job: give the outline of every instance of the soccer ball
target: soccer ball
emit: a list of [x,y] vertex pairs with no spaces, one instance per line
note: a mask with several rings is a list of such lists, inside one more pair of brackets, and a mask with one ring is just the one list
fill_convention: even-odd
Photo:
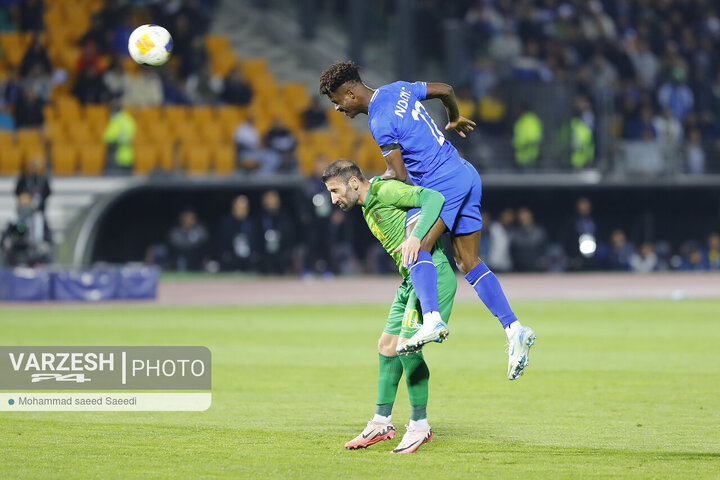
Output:
[[133,60],[139,64],[157,66],[162,65],[168,61],[173,47],[173,41],[169,32],[164,28],[158,25],[151,24],[148,24],[137,27],[131,34],[129,38],[128,49],[129,53]]

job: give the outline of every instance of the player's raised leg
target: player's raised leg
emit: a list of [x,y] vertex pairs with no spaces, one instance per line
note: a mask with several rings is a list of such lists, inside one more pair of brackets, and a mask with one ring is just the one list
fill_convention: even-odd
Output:
[[509,304],[498,279],[485,263],[480,260],[477,253],[479,248],[480,231],[471,233],[451,236],[454,256],[457,266],[465,275],[466,279],[489,310],[500,322],[506,332],[508,341],[508,378],[513,381],[520,376],[529,362],[529,349],[534,343],[535,335],[532,329],[521,325]]
[[399,382],[403,373],[403,366],[395,351],[398,341],[398,336],[383,332],[378,342],[379,358],[378,386],[377,397],[377,406],[375,415],[368,423],[365,429],[355,438],[345,444],[345,448],[352,449],[365,448],[380,441],[392,439],[395,434],[395,429],[392,423],[392,410]]

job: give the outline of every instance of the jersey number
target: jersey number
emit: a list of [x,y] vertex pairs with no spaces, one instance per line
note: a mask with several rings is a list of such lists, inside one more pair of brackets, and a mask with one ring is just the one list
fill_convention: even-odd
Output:
[[412,113],[413,119],[417,121],[422,118],[429,127],[433,135],[440,145],[443,145],[444,141],[444,136],[426,110],[420,101],[416,101],[414,108],[411,113]]

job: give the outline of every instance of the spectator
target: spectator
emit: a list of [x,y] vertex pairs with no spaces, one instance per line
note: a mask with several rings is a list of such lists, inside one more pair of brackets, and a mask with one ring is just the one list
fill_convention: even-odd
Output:
[[671,110],[668,108],[664,108],[661,115],[656,115],[653,121],[653,125],[656,132],[657,132],[657,139],[667,145],[674,146],[678,146],[682,143],[683,135],[683,127],[679,120],[673,116]]
[[82,104],[93,103],[105,103],[110,100],[111,94],[107,89],[100,73],[94,65],[90,65],[79,73],[76,79],[75,85],[73,87],[72,92]]
[[331,277],[335,266],[332,258],[333,240],[331,220],[332,206],[330,195],[321,179],[324,170],[330,162],[327,156],[320,154],[315,158],[313,175],[307,178],[306,198],[307,212],[302,216],[303,230],[306,236],[305,241],[306,246],[303,273],[303,277],[309,277],[314,274],[319,274],[325,278]]
[[658,269],[658,257],[655,252],[653,244],[649,242],[646,242],[641,245],[639,252],[633,252],[630,257],[629,261],[632,271],[640,273],[649,273]]
[[521,40],[515,31],[512,20],[505,20],[502,32],[493,36],[488,45],[488,52],[493,59],[500,61],[510,62],[521,55],[523,50]]
[[512,234],[515,217],[514,210],[507,208],[500,213],[499,220],[490,223],[488,227],[488,234],[489,238],[488,245],[487,264],[493,271],[504,272],[512,271],[513,267],[511,252]]
[[49,76],[45,74],[41,67],[39,65],[35,65],[27,76],[23,79],[22,83],[23,87],[32,89],[37,97],[41,99],[43,103],[48,103],[50,96],[51,84],[51,80]]
[[610,63],[598,47],[591,58],[590,69],[590,84],[592,91],[594,97],[601,97],[611,92],[617,83],[618,77],[618,73],[614,66]]
[[203,37],[194,37],[191,42],[188,51],[180,57],[180,63],[178,71],[180,78],[187,79],[192,74],[207,67],[208,59]]
[[12,115],[4,104],[0,103],[0,131],[13,131],[15,128],[14,120]]
[[592,204],[588,198],[584,197],[579,197],[576,203],[575,213],[565,229],[565,240],[564,248],[567,258],[567,268],[570,270],[589,270],[593,265],[597,247],[597,229],[596,224],[592,216]]
[[694,175],[701,175],[705,173],[705,153],[702,144],[702,137],[699,129],[696,128],[692,130],[691,129],[688,141],[685,148],[687,173]]
[[182,81],[174,70],[169,69],[162,78],[163,94],[164,103],[172,105],[187,105],[191,103],[186,94],[184,86]]
[[173,258],[175,259],[175,266],[178,271],[201,271],[203,268],[209,236],[207,230],[202,224],[198,222],[196,213],[191,208],[186,208],[179,214],[179,224],[172,229],[169,234],[169,243]]
[[262,197],[262,207],[259,220],[262,243],[260,266],[262,273],[277,274],[282,274],[287,271],[290,263],[290,254],[293,246],[294,228],[292,220],[287,211],[281,208],[281,198],[276,190],[271,190],[264,193]]
[[543,134],[542,122],[539,117],[526,106],[521,106],[514,127],[514,133],[512,141],[513,147],[515,151],[515,158],[516,166],[523,168],[535,166],[538,160]]
[[103,67],[101,58],[98,53],[96,45],[90,42],[83,45],[81,55],[76,66],[76,71],[79,75],[92,67],[98,72],[102,73]]
[[134,155],[133,142],[136,132],[136,123],[132,116],[124,109],[118,100],[111,102],[111,115],[110,120],[104,132],[103,139],[107,146],[106,170],[110,173],[121,174],[130,174],[134,161]]
[[33,208],[33,201],[30,193],[24,192],[17,197],[17,216],[9,222],[0,239],[0,248],[3,254],[5,265],[9,267],[23,266],[33,267],[51,262],[52,235],[43,213]]
[[327,122],[326,113],[320,101],[319,97],[315,96],[307,109],[303,112],[302,116],[304,128],[306,130],[313,130],[327,127]]
[[683,258],[680,268],[681,270],[690,271],[705,271],[709,269],[709,265],[705,263],[701,249],[699,248],[697,244],[692,244],[688,247],[687,254]]
[[513,231],[511,239],[511,249],[512,261],[515,271],[540,271],[545,269],[545,251],[547,243],[547,236],[544,229],[540,226],[535,224],[532,212],[527,208],[520,208],[517,212],[518,225]]
[[34,156],[29,159],[17,180],[15,191],[15,195],[18,196],[28,193],[31,197],[31,205],[35,210],[45,213],[46,199],[51,195],[51,190],[48,177],[45,172],[46,168],[45,162],[43,158],[39,156]]
[[285,127],[279,119],[275,119],[272,128],[268,131],[265,137],[265,143],[267,147],[277,153],[280,158],[280,163],[276,172],[293,173],[297,171],[297,160],[295,157],[295,150],[297,142],[291,131]]
[[234,105],[245,106],[251,102],[252,96],[252,91],[247,83],[244,81],[241,67],[237,66],[230,71],[223,84],[221,98],[223,102]]
[[214,104],[218,99],[222,91],[222,79],[212,75],[209,70],[207,64],[203,64],[199,69],[190,74],[186,81],[185,90],[187,98],[194,104]]
[[243,171],[257,171],[264,174],[274,172],[278,167],[280,163],[280,157],[278,153],[270,149],[262,148],[259,133],[254,125],[253,118],[250,117],[236,128],[233,136],[236,148],[236,156],[239,168]]
[[122,102],[124,106],[160,106],[163,102],[163,97],[162,82],[158,74],[150,67],[139,67],[138,75],[133,78],[128,76],[122,98]]
[[15,120],[15,124],[18,129],[25,128],[36,128],[42,126],[44,119],[43,109],[44,105],[43,101],[32,88],[26,87],[19,96],[16,101],[14,109]]
[[709,234],[707,238],[707,247],[703,253],[704,261],[710,270],[720,270],[720,233],[714,232]]
[[631,244],[627,242],[626,234],[621,230],[617,229],[612,232],[610,239],[610,245],[606,245],[598,253],[598,259],[602,268],[606,270],[614,270],[629,271],[631,267],[630,262],[630,257],[633,252],[633,248]]
[[103,75],[103,83],[111,100],[123,98],[124,93],[129,79],[124,70],[122,63],[118,57],[113,57],[108,67]]
[[182,61],[183,57],[190,52],[194,36],[193,32],[190,27],[188,17],[184,15],[175,17],[174,28],[170,30],[173,40],[173,54]]
[[127,54],[128,45],[130,36],[135,27],[135,26],[132,22],[132,18],[125,12],[121,11],[117,17],[121,20],[117,22],[117,26],[114,31],[110,44],[111,51],[119,55],[123,55]]
[[641,82],[642,87],[646,89],[654,89],[657,75],[659,69],[659,63],[657,58],[650,49],[647,41],[641,38],[636,42],[635,47],[629,54],[635,70]]
[[492,135],[505,133],[507,127],[506,122],[506,116],[507,106],[502,96],[501,89],[494,87],[478,100],[478,111],[477,109],[478,124],[482,130]]
[[670,109],[674,117],[683,120],[692,109],[694,105],[694,96],[692,91],[685,83],[686,77],[686,73],[684,68],[678,66],[671,69],[671,82],[665,82],[660,88],[658,92],[658,102],[661,107]]
[[248,197],[244,195],[238,195],[233,201],[230,214],[222,219],[218,237],[218,245],[220,266],[223,271],[255,271],[259,254],[258,235],[257,226],[250,213],[250,205]]
[[657,138],[657,134],[653,120],[653,114],[652,109],[648,106],[641,109],[640,117],[634,120],[629,121],[627,125],[626,134],[627,138],[634,141],[643,140],[654,140]]
[[7,75],[0,87],[0,104],[4,106],[10,106],[14,105],[20,95],[21,89],[21,83],[19,78],[17,69],[12,67],[7,70]]
[[103,19],[101,13],[94,13],[91,18],[91,24],[89,28],[79,41],[78,44],[82,47],[89,43],[93,44],[97,52],[102,55],[108,54],[110,51],[109,47],[112,36],[112,30],[107,28],[103,23]]
[[38,32],[43,30],[43,11],[44,9],[43,0],[23,0],[20,4],[19,16],[20,24],[20,31],[29,31]]
[[31,43],[22,59],[19,70],[21,77],[27,76],[35,67],[39,67],[41,71],[44,75],[50,75],[52,72],[52,67],[45,48],[41,42],[39,34],[35,34],[32,39]]

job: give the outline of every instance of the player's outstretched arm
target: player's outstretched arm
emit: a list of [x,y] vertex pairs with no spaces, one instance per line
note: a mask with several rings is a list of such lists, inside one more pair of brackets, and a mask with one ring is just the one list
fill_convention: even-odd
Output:
[[437,98],[441,100],[447,111],[449,123],[445,126],[446,131],[455,130],[461,137],[465,138],[467,133],[471,132],[476,124],[473,121],[459,115],[459,111],[453,88],[449,85],[442,83],[427,83],[427,91],[426,98],[430,99]]
[[379,177],[383,180],[390,180],[394,179],[403,182],[407,179],[407,172],[400,149],[398,144],[398,148],[391,149],[384,157],[388,169]]

